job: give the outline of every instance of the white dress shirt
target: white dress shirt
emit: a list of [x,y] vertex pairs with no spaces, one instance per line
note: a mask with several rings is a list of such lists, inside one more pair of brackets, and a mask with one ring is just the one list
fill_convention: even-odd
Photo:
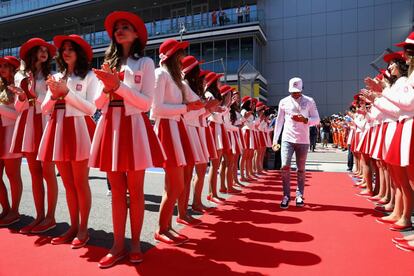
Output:
[[[298,144],[310,144],[309,135],[309,127],[318,124],[320,121],[319,115],[314,100],[310,97],[303,95],[297,100],[290,96],[284,98],[280,101],[273,140],[273,144],[277,144],[281,132],[283,127],[282,142],[285,141]],[[292,119],[292,115],[301,115],[308,119],[308,123],[297,122]]]

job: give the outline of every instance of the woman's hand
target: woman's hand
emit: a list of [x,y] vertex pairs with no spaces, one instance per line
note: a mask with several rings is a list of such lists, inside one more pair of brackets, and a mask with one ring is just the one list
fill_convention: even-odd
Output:
[[115,91],[119,88],[120,84],[120,81],[116,69],[114,68],[111,70],[108,63],[104,63],[103,65],[102,63],[101,69],[92,69],[93,71],[96,75],[99,80],[101,80],[104,85],[104,89],[103,92],[105,93],[109,93]]
[[367,87],[371,90],[375,92],[381,93],[383,89],[382,85],[371,78],[369,77],[368,77],[364,79],[364,81]]
[[27,97],[24,91],[24,90],[19,87],[17,87],[14,85],[11,85],[7,86],[9,90],[17,96],[18,96],[18,97],[20,101],[24,101]]
[[187,111],[198,110],[204,107],[204,104],[199,100],[191,102],[190,102],[186,104],[187,108]]
[[63,79],[57,80],[52,76],[49,76],[46,82],[52,94],[52,99],[56,100],[56,99],[64,97],[68,94],[69,90],[67,86],[67,84],[66,80]]

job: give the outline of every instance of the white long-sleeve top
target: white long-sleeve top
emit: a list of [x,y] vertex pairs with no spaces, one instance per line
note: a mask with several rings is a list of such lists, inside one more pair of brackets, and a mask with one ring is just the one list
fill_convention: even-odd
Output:
[[180,121],[181,115],[187,113],[187,106],[184,104],[185,100],[183,97],[183,94],[179,87],[177,86],[168,71],[162,66],[155,70],[155,88],[153,101],[151,109],[151,113],[150,117],[155,120],[164,118],[173,120]]
[[[34,87],[32,86],[34,85],[29,83],[29,85],[28,89],[32,91],[33,91],[36,96],[35,103],[35,110],[36,114],[38,114],[42,113],[41,106],[42,103],[45,98],[47,90],[47,86],[44,77],[40,72],[36,78],[36,79]],[[19,97],[15,97],[15,108],[18,112],[22,112],[27,109],[29,108],[29,102],[27,98],[23,101],[19,101]],[[28,77],[24,72],[20,71],[15,74],[14,82],[16,87],[20,87],[21,89],[21,84],[24,79],[28,78]]]
[[393,122],[397,121],[401,114],[401,109],[390,101],[389,98],[395,99],[399,96],[397,95],[402,89],[405,86],[407,78],[405,77],[400,77],[389,89],[385,89],[382,93],[383,96],[375,99],[373,103],[374,106],[384,113],[384,122]]
[[[279,138],[282,128],[284,129],[282,136],[282,141],[300,144],[310,144],[309,135],[309,127],[318,124],[320,120],[316,105],[313,98],[303,95],[298,100],[290,96],[283,98],[279,103],[278,115],[277,116],[273,140],[273,144],[276,144]],[[298,115],[300,114],[308,119],[308,123],[297,122],[292,119],[292,115]]]
[[[208,120],[208,121],[213,122],[219,124],[223,124],[223,115],[225,115],[228,111],[226,108],[224,112],[213,112],[209,115]],[[215,99],[214,95],[211,92],[207,91],[206,91],[205,95],[206,99]]]
[[[202,121],[203,116],[206,112],[205,108],[202,108],[198,110],[193,110],[183,114],[184,121],[186,125],[197,127],[200,127],[202,123],[201,119]],[[188,84],[187,82],[183,81],[183,83],[185,91],[185,97],[188,102],[191,102],[200,100],[200,98],[191,88]]]
[[253,130],[255,125],[254,122],[254,118],[253,114],[251,114],[247,117],[246,118],[246,114],[248,111],[244,109],[242,109],[241,112],[241,114],[244,119],[244,124],[243,128],[244,130],[248,129]]
[[354,121],[356,128],[356,132],[363,132],[365,129],[366,124],[366,120],[365,115],[358,113],[355,116]]
[[[123,97],[125,109],[125,115],[130,115],[144,112],[148,112],[153,101],[155,77],[154,70],[154,64],[153,60],[147,57],[143,57],[136,60],[128,57],[126,64],[122,66],[121,71],[124,71],[124,80],[120,83],[120,87],[114,92],[120,96]],[[99,89],[100,93],[98,93],[95,102],[96,107],[102,110],[102,113],[106,113],[110,102],[110,99],[107,94],[102,91],[103,85],[101,84]]]
[[232,124],[231,120],[231,116],[230,109],[228,113],[227,111],[227,113],[223,115],[223,120],[225,128],[226,129],[229,131],[238,131],[238,127],[236,127],[236,126]]
[[405,119],[406,118],[410,118],[414,116],[414,87],[413,89],[414,83],[414,73],[412,73],[406,81],[405,84],[398,87],[398,91],[395,91],[396,93],[384,95],[384,97],[400,109],[400,113],[399,120]]
[[[71,74],[67,79],[67,87],[69,91],[65,98],[65,117],[69,117],[84,116],[88,115],[91,116],[95,113],[96,107],[94,103],[94,99],[96,98],[100,91],[99,91],[101,86],[99,84],[98,79],[95,74],[90,70],[83,80],[81,77]],[[43,114],[49,114],[53,112],[57,100],[54,100],[51,98],[52,94],[49,88],[44,100],[41,106]],[[58,73],[54,75],[55,80],[59,80],[64,77],[63,73]]]

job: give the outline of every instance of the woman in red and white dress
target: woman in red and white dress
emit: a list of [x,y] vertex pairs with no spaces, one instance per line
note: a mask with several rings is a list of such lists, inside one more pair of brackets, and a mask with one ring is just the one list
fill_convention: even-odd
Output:
[[88,178],[89,171],[88,161],[92,136],[95,129],[95,125],[91,117],[95,113],[96,108],[93,102],[98,86],[98,80],[90,69],[93,54],[91,46],[78,35],[59,35],[54,37],[53,41],[58,50],[58,55],[56,59],[60,72],[48,78],[48,91],[42,105],[42,112],[47,115],[51,115],[45,129],[39,146],[38,159],[43,162],[55,162],[62,179],[66,192],[66,197],[70,218],[70,229],[60,237],[52,239],[51,243],[56,245],[71,242],[73,249],[83,247],[89,239],[88,230],[88,222],[91,205],[91,193]]
[[267,144],[266,143],[266,136],[265,132],[267,125],[265,113],[266,106],[262,102],[258,102],[256,109],[258,116],[257,120],[258,124],[256,125],[257,131],[259,138],[259,144],[255,158],[255,161],[258,175],[263,173],[263,165],[266,148]]
[[199,140],[199,149],[193,149],[193,151],[200,150],[203,152],[198,154],[203,155],[205,159],[201,162],[196,162],[195,167],[196,173],[193,178],[194,185],[194,189],[192,205],[192,210],[199,213],[209,212],[212,209],[204,206],[201,199],[205,176],[210,156],[217,156],[214,140],[208,127],[205,119],[210,115],[212,110],[218,105],[218,101],[204,99],[203,82],[204,77],[207,72],[200,72],[199,60],[192,56],[187,56],[181,60],[182,66],[182,73],[184,76],[184,82],[189,87],[196,97],[193,96],[195,101],[201,99],[205,104],[205,108],[188,112],[184,114],[184,120],[187,126],[187,130],[193,132],[193,127],[197,132],[199,139],[193,139],[192,148],[196,146],[197,141]]
[[206,199],[214,203],[221,204],[224,202],[224,199],[219,197],[217,191],[217,175],[222,157],[223,157],[224,152],[227,152],[231,150],[229,141],[228,136],[224,127],[223,120],[223,114],[226,109],[223,105],[223,99],[220,93],[218,86],[218,81],[222,75],[211,72],[207,74],[204,80],[204,87],[205,95],[206,99],[213,100],[218,100],[220,103],[219,107],[213,112],[211,114],[208,118],[210,130],[213,136],[216,145],[217,153],[217,158],[212,158],[210,155],[211,165],[209,171],[208,177],[209,187],[209,193]]
[[[6,56],[0,59],[0,142],[0,203],[2,210],[0,214],[0,226],[6,226],[16,222],[20,219],[19,211],[19,207],[22,194],[21,163],[22,153],[9,153],[14,128],[18,113],[14,107],[14,101],[15,95],[11,92],[7,86],[14,84],[14,76],[16,71],[20,65],[20,61],[16,58],[12,56]],[[5,171],[10,183],[10,187],[12,206],[10,207],[7,190],[3,180],[3,172]]]
[[98,265],[103,269],[111,266],[128,255],[125,240],[125,230],[128,211],[127,194],[129,191],[129,214],[131,225],[131,240],[129,256],[129,261],[133,263],[143,262],[143,256],[140,246],[140,236],[144,215],[144,180],[146,168],[161,166],[165,158],[163,150],[157,137],[153,130],[148,117],[145,113],[149,111],[154,93],[154,64],[151,59],[143,56],[143,52],[147,42],[148,35],[143,21],[136,15],[130,12],[116,11],[108,15],[105,20],[105,28],[112,41],[107,51],[102,69],[94,71],[103,84],[103,89],[95,100],[96,107],[102,110],[102,115],[97,125],[92,144],[89,165],[106,172],[111,186],[112,196],[112,213],[114,237],[114,243],[108,254],[101,259]]
[[[24,69],[15,74],[15,86],[10,88],[18,95],[15,101],[15,107],[19,114],[15,126],[10,151],[14,153],[23,153],[27,160],[30,173],[32,180],[32,189],[36,212],[36,217],[34,221],[20,230],[21,233],[40,233],[48,231],[56,226],[55,217],[55,213],[58,189],[54,163],[47,161],[42,162],[37,159],[37,155],[44,128],[50,116],[41,113],[41,105],[46,95],[47,89],[46,78],[51,74],[51,62],[56,53],[56,48],[42,39],[38,38],[31,38],[20,47],[20,58],[24,61],[25,65]],[[47,213],[45,217],[45,189],[43,185],[43,179],[45,179],[47,187]]]
[[[233,116],[233,120],[232,124],[237,128],[237,131],[234,133],[240,152],[236,152],[234,156],[233,177],[234,184],[240,187],[244,187],[244,186],[240,181],[238,177],[239,165],[239,160],[241,155],[245,148],[245,144],[243,139],[242,130],[244,119],[240,113],[240,95],[238,91],[234,91],[233,93],[233,97],[235,97],[234,102],[231,106],[231,110],[234,114]],[[240,171],[241,173],[241,168]]]
[[233,187],[234,181],[233,176],[234,178],[235,155],[241,153],[240,149],[239,144],[235,135],[239,128],[233,125],[236,116],[233,105],[236,100],[232,93],[234,89],[228,85],[224,85],[220,87],[220,93],[223,98],[223,105],[225,108],[225,112],[223,112],[223,123],[229,142],[230,147],[228,151],[223,151],[223,157],[220,168],[220,193],[227,193],[231,194],[240,193],[241,191]]
[[[186,129],[188,135],[191,148],[194,159],[194,164],[187,162],[187,164],[184,168],[184,188],[183,192],[178,199],[178,215],[177,222],[184,225],[197,225],[201,223],[201,220],[193,218],[188,212],[188,205],[192,179],[193,179],[194,166],[196,169],[197,175],[195,179],[195,188],[200,189],[200,179],[204,181],[204,177],[209,159],[208,151],[202,146],[206,141],[201,139],[198,129],[200,126],[200,121],[206,112],[205,107],[200,109],[191,111],[183,114],[183,118]],[[187,56],[180,60],[182,67],[181,72],[184,77],[182,82],[185,94],[185,98],[186,102],[202,101],[200,97],[196,92],[196,91],[200,92],[200,82],[198,62],[193,56]],[[198,70],[193,69],[197,66]]]
[[184,190],[184,167],[188,164],[194,164],[195,161],[182,115],[190,111],[203,108],[203,104],[200,100],[189,102],[185,97],[186,93],[181,74],[181,60],[185,55],[185,50],[188,46],[188,42],[181,42],[171,39],[167,39],[161,45],[159,50],[160,54],[160,67],[155,70],[155,88],[153,101],[151,109],[151,118],[155,120],[155,124],[154,128],[166,152],[167,159],[163,164],[165,172],[165,188],[160,208],[159,226],[154,236],[155,239],[162,242],[175,245],[185,243],[188,239],[186,236],[178,234],[172,227],[171,222],[175,203]]
[[241,114],[244,119],[244,125],[242,129],[243,138],[245,145],[240,162],[241,177],[240,181],[251,181],[254,179],[253,166],[252,160],[254,156],[255,140],[253,132],[254,124],[254,118],[252,108],[252,99],[248,96],[244,96],[241,101]]

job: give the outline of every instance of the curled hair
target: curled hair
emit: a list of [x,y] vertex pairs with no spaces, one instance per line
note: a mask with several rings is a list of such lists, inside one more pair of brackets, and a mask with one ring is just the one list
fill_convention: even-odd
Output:
[[[116,42],[114,38],[111,42],[109,48],[106,50],[105,55],[104,62],[109,63],[110,68],[115,68],[119,70],[121,66],[123,54],[123,50],[122,45]],[[137,60],[144,55],[144,48],[139,39],[137,37],[132,44],[132,45],[128,54],[128,57],[133,58],[131,59]],[[111,37],[114,37],[114,33],[113,36]]]
[[[33,73],[37,72],[36,71],[36,67],[35,67],[37,60],[37,53],[40,48],[40,46],[36,46],[32,48],[31,48],[26,55],[26,56],[25,60],[24,58],[25,66],[24,72],[27,73],[30,71]],[[44,78],[46,81],[47,76],[50,75],[51,71],[51,64],[52,58],[48,50],[48,57],[47,61],[41,64],[41,71]]]
[[246,102],[241,105],[241,108],[246,110],[248,111],[252,111],[251,104],[251,100],[247,100]]
[[183,101],[186,101],[185,97],[184,88],[182,81],[181,68],[180,60],[178,59],[179,55],[183,53],[185,51],[181,49],[177,51],[173,54],[173,55],[163,62],[163,63],[167,69],[171,76],[174,82],[181,91],[182,93]]
[[400,76],[393,76],[393,75],[389,78],[390,82],[391,85],[395,83],[398,79],[400,77],[405,76],[405,78],[408,74],[408,70],[409,66],[404,60],[399,59],[395,59],[394,61],[393,59],[393,63],[395,63],[400,74]]
[[88,60],[86,52],[81,48],[78,44],[68,40],[67,40],[62,43],[62,45],[58,51],[58,56],[56,57],[56,61],[60,71],[62,72],[66,71],[67,73],[68,65],[64,60],[62,56],[64,42],[70,42],[77,56],[74,71],[73,73],[77,76],[83,78],[81,79],[85,78],[90,68],[90,63]]
[[203,91],[202,82],[203,84],[201,77],[199,76],[200,72],[200,70],[199,66],[196,66],[188,72],[184,77],[184,78],[188,83],[190,87],[200,98],[204,98]]

